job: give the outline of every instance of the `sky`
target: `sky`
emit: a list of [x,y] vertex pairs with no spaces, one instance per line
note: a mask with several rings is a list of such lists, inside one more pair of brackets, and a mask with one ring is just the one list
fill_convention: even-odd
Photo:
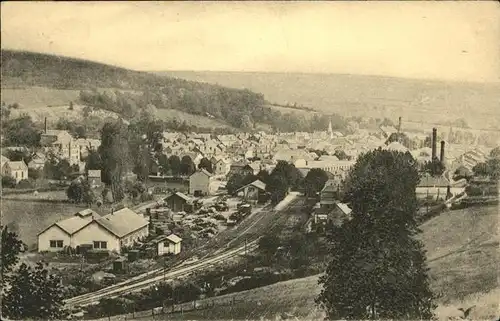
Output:
[[482,82],[500,82],[500,5],[499,1],[477,2],[375,2],[100,2],[71,3],[67,2],[1,2],[1,45],[3,49],[13,49],[56,54],[91,60],[138,70],[186,70],[300,72],[356,74]]

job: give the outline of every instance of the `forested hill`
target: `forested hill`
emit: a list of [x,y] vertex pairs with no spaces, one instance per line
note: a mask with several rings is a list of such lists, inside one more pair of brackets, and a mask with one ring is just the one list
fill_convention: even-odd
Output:
[[[263,95],[244,89],[234,89],[212,84],[161,76],[150,73],[136,71],[84,60],[30,52],[2,50],[1,55],[2,88],[23,88],[36,86],[60,89],[81,89],[80,102],[85,104],[119,113],[126,118],[131,118],[141,109],[153,106],[158,109],[177,109],[188,113],[222,120],[235,128],[253,128],[255,124],[265,124],[280,130],[309,130],[321,127],[326,128],[327,120],[320,116],[308,119],[292,114],[284,115],[268,107]],[[345,126],[343,119],[335,117],[334,126],[340,130]]]

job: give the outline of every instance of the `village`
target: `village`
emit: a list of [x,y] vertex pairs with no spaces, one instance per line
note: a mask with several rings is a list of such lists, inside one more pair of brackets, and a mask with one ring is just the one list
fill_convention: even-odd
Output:
[[[404,132],[401,118],[396,126],[382,126],[375,132],[362,130],[346,135],[332,130],[331,124],[325,131],[309,133],[302,132],[269,134],[264,132],[244,133],[233,135],[219,135],[173,132],[163,132],[162,145],[164,153],[192,163],[189,175],[173,175],[156,164],[157,172],[148,176],[142,200],[126,206],[106,199],[100,170],[86,168],[85,159],[101,145],[100,139],[75,139],[67,131],[46,129],[41,135],[40,149],[32,151],[29,163],[19,160],[12,161],[2,155],[2,182],[6,176],[15,184],[3,190],[3,197],[9,200],[9,193],[23,191],[23,183],[32,180],[30,173],[43,170],[49,158],[67,162],[74,171],[57,183],[87,181],[95,194],[104,196],[74,213],[64,213],[64,219],[48,222],[38,227],[36,245],[31,250],[36,250],[42,258],[66,276],[76,273],[90,274],[97,285],[76,289],[75,296],[155,269],[173,267],[185,261],[194,262],[201,253],[195,250],[221,234],[234,239],[244,232],[231,232],[243,221],[249,221],[271,209],[271,192],[265,182],[278,163],[291,165],[302,179],[307,179],[309,172],[321,171],[327,178],[310,193],[302,186],[294,188],[308,199],[308,216],[299,222],[299,228],[305,233],[324,231],[328,223],[339,225],[351,214],[351,209],[341,201],[344,182],[359,155],[367,151],[379,148],[401,152],[409,152],[423,170],[416,192],[422,216],[467,200],[465,191],[475,166],[487,160],[492,148],[446,143],[446,135],[434,129],[429,133]],[[31,198],[40,201],[52,192],[28,188],[24,193],[31,193]],[[4,147],[5,154],[24,154],[26,147]],[[436,174],[431,166],[433,160],[441,165]],[[74,282],[71,277],[66,277],[68,283]],[[133,172],[126,175],[134,179]]]

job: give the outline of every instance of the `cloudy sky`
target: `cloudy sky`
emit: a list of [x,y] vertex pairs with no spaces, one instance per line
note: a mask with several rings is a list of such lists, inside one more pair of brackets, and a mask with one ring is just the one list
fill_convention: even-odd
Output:
[[110,3],[1,2],[1,26],[2,48],[25,50],[83,58],[139,70],[190,70],[312,72],[382,75],[415,78],[446,79],[488,82],[500,80],[500,5],[498,1],[486,2],[416,2],[296,2],[286,3],[232,2],[216,3],[207,2],[145,3]]

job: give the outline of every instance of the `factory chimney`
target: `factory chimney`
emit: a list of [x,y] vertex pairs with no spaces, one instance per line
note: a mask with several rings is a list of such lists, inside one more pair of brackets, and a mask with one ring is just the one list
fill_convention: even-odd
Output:
[[432,133],[432,137],[431,141],[432,147],[432,160],[436,159],[437,155],[436,154],[437,134],[437,129],[435,128],[433,128]]
[[441,142],[440,158],[440,162],[444,164],[445,150],[445,141],[441,141],[440,144]]
[[45,117],[44,120],[44,131],[46,135],[47,132],[47,117]]
[[398,127],[397,129],[399,134],[401,132],[402,126],[402,119],[400,115],[398,122]]

